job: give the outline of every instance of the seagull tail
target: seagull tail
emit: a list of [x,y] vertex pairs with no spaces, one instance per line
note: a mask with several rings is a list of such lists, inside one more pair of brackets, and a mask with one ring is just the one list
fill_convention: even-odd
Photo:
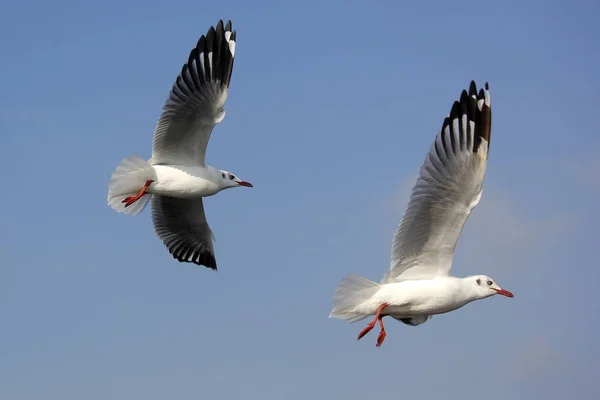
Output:
[[360,306],[373,297],[380,290],[380,284],[367,279],[358,275],[352,274],[347,276],[340,282],[335,291],[333,298],[333,308],[328,318],[336,318],[344,320],[351,323],[359,321],[371,315],[360,310]]
[[147,194],[126,208],[123,200],[128,197],[137,194],[143,187],[147,180],[156,180],[156,175],[151,165],[145,160],[138,155],[132,154],[123,159],[121,163],[114,170],[108,185],[108,191],[107,202],[115,211],[127,214],[136,215],[143,211],[153,195]]

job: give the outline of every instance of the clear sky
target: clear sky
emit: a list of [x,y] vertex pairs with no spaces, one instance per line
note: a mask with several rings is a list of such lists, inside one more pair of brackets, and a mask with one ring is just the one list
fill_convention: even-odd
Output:
[[[600,399],[598,228],[600,187],[599,54],[598,50],[600,5],[597,1],[482,2],[306,1],[299,2],[201,1],[22,1],[4,2],[0,14],[0,162],[2,189],[0,200],[0,400],[213,399],[526,399]],[[388,267],[392,237],[425,154],[451,106],[471,80],[490,82],[493,110],[491,150],[482,200],[471,216],[460,239],[452,271],[454,275],[487,274],[516,295],[514,299],[497,296],[474,303],[415,328],[390,320],[384,347],[375,349],[376,331],[357,343],[356,337],[367,321],[354,324],[328,319],[334,287],[350,271],[378,281]],[[172,83],[197,39],[220,19],[231,19],[238,34],[235,64],[225,120],[214,129],[206,161],[253,183],[255,188],[224,191],[204,202],[214,234],[219,272],[175,261],[155,235],[148,209],[138,217],[118,214],[106,204],[107,184],[114,167],[131,152],[150,158],[153,129]]]

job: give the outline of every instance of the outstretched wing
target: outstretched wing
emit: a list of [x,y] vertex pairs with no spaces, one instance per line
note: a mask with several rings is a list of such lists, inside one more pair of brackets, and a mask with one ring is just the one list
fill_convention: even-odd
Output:
[[456,245],[464,225],[473,209],[480,201],[487,163],[491,131],[491,104],[488,84],[477,93],[476,84],[472,81],[468,93],[463,90],[460,100],[454,102],[449,116],[445,118],[441,129],[431,147],[420,170],[420,174],[412,191],[409,203],[393,239],[390,270],[385,274],[382,282],[390,282],[411,279],[428,279],[449,275]]
[[202,35],[176,80],[156,126],[153,141],[151,164],[190,165],[204,165],[206,149],[214,126],[225,117],[224,105],[226,101],[232,72],[235,50],[236,32],[232,30],[230,20],[224,28],[221,19],[215,28],[211,26],[206,36]]
[[153,194],[152,203],[152,219],[156,233],[168,249],[174,258],[181,262],[189,262],[216,270],[217,265],[214,253],[213,242],[214,236],[207,222],[203,206],[202,198],[192,199],[183,199]]

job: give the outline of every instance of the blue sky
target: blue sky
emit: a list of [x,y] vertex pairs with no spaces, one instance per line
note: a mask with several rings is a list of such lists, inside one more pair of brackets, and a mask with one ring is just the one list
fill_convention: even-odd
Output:
[[[600,276],[597,266],[600,124],[594,116],[599,108],[598,2],[439,2],[421,3],[337,1],[271,2],[120,2],[28,1],[6,3],[0,15],[1,82],[0,109],[0,167],[2,171],[0,301],[0,398],[4,400],[155,399],[292,399],[320,398],[361,399],[535,399],[600,399],[597,293]],[[376,332],[357,342],[355,337],[364,325],[328,319],[333,290],[341,278],[352,271],[378,281],[388,266],[391,240],[422,160],[450,107],[470,81],[490,82],[493,107],[492,143],[482,201],[468,220],[454,260],[454,275],[487,274],[515,294],[514,300],[496,296],[412,328],[389,320],[385,345],[375,349]],[[130,152],[149,157],[154,126],[171,85],[197,39],[220,18],[232,20],[239,37],[225,120],[214,129],[206,161],[252,182],[255,188],[226,191],[204,201],[214,236],[219,273],[174,261],[153,232],[149,210],[136,217],[117,214],[106,203],[107,182],[115,166]]]

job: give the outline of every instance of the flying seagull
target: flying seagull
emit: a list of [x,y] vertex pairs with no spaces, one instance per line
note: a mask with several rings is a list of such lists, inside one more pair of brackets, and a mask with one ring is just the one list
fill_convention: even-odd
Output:
[[468,92],[463,90],[459,101],[455,101],[451,109],[425,158],[404,215],[393,238],[390,267],[379,284],[354,274],[345,277],[336,288],[333,298],[333,309],[328,317],[341,319],[353,323],[372,315],[376,316],[359,335],[358,340],[368,333],[378,321],[381,330],[375,346],[380,347],[386,336],[382,318],[389,316],[411,326],[423,324],[436,314],[446,313],[458,309],[471,302],[498,294],[513,298],[513,293],[503,289],[492,279],[484,275],[480,275],[458,278],[450,276],[450,272],[455,248],[464,225],[472,210],[480,201],[489,151],[491,131],[491,102],[488,82],[478,93],[476,85],[472,80]]
[[214,236],[207,222],[202,199],[232,187],[252,187],[253,185],[224,170],[217,169],[205,163],[205,154],[213,127],[225,118],[224,105],[227,99],[235,55],[236,33],[229,20],[225,26],[221,19],[215,27],[211,26],[206,35],[201,36],[173,85],[154,132],[151,159],[147,161],[135,154],[127,157],[116,167],[108,185],[108,203],[115,211],[135,215],[140,214],[152,198],[152,219],[155,231],[174,258],[181,262],[189,262],[217,270],[213,244]]

